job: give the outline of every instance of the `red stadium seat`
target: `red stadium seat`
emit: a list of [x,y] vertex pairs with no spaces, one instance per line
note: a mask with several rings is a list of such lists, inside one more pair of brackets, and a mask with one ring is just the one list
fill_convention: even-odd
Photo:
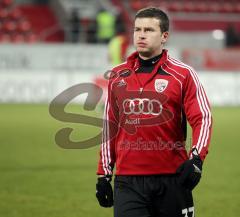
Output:
[[[35,5],[31,4],[29,5],[25,4],[27,5],[22,5],[18,7],[25,19],[25,20],[29,22],[25,24],[21,24],[18,28],[20,32],[33,32],[38,35],[39,35],[47,29],[50,29],[55,26],[59,26],[56,18],[53,12],[48,5]],[[53,33],[46,38],[42,39],[45,41],[63,42],[64,40],[64,34],[61,28],[60,30],[54,33]]]
[[0,33],[0,43],[10,42],[11,40],[10,35],[6,33]]
[[2,28],[2,30],[7,33],[10,33],[16,30],[16,25],[15,21],[7,20],[3,23]]
[[18,23],[17,28],[18,32],[29,32],[31,29],[31,23],[30,25],[29,21],[25,20],[22,20]]
[[23,34],[17,33],[15,35],[14,33],[11,37],[11,42],[16,43],[23,43],[25,40],[25,38]]
[[[148,0],[142,0],[141,2],[138,0],[131,0],[127,1],[124,1],[126,4],[122,4],[123,10],[126,11],[130,21],[126,21],[126,26],[130,26],[132,18],[133,12],[131,9],[137,10],[142,7],[151,4],[158,7],[162,8],[164,11],[165,7],[170,13],[173,28],[177,31],[210,31],[216,29],[220,29],[224,30],[228,24],[233,22],[237,25],[237,29],[240,30],[240,25],[237,19],[237,14],[240,14],[240,0],[200,0],[202,1],[194,0],[154,0],[156,1]],[[229,16],[227,15],[229,14],[234,16],[228,17],[231,19],[224,19]],[[127,3],[130,5],[126,5]],[[188,12],[192,14],[188,14]]]
[[220,4],[220,8],[219,11],[225,13],[230,13],[234,12],[234,8],[233,4],[232,4],[228,2],[223,2],[225,3]]
[[194,12],[195,8],[196,7],[194,2],[185,2],[184,1],[182,10],[185,12]]
[[13,4],[13,0],[2,0],[1,3],[4,7],[9,7]]
[[131,1],[130,3],[130,7],[135,11],[136,11],[142,8],[143,7],[143,3],[140,1]]
[[210,3],[209,4],[209,11],[212,12],[216,12],[216,13],[220,12],[220,4],[216,2],[212,2]]
[[197,12],[204,13],[209,12],[208,3],[206,2],[201,2],[197,3],[197,4],[195,8],[196,13]]
[[238,3],[234,6],[233,12],[238,13],[240,13],[240,2]]
[[179,12],[183,9],[182,4],[182,3],[174,1],[175,2],[172,2],[168,3],[167,8],[169,11],[174,12]]
[[25,41],[28,43],[34,43],[38,41],[38,39],[36,35],[37,34],[31,33],[27,34],[25,37]]
[[16,8],[12,9],[9,13],[9,18],[15,20],[19,20],[22,16],[21,11],[19,9]]
[[[45,29],[49,29],[53,27],[53,26],[57,26],[58,22],[52,11],[48,5],[23,4],[14,5],[14,0],[0,0],[0,35],[1,33],[0,41],[5,41],[17,43],[22,42],[32,43],[40,40],[39,39],[38,34],[40,35]],[[54,33],[43,41],[59,41],[64,42],[64,34],[62,30],[59,30],[59,32]]]
[[3,8],[0,8],[0,20],[3,20],[7,18],[8,16],[8,10]]

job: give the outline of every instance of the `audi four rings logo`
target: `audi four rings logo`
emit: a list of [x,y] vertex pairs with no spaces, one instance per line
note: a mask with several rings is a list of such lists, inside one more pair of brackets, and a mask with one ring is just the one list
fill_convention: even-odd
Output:
[[134,114],[136,115],[141,114],[150,115],[148,114],[155,115],[160,115],[162,112],[162,103],[155,99],[141,98],[135,98],[133,99],[126,99],[123,101],[123,105],[124,113],[128,115],[130,114]]

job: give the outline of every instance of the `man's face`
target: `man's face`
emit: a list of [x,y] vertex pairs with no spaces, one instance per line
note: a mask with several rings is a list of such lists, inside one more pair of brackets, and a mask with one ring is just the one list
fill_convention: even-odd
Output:
[[168,37],[168,32],[164,32],[164,33],[161,32],[159,20],[155,18],[136,18],[134,28],[134,45],[139,53],[141,57],[150,58],[160,54],[164,43],[165,43]]

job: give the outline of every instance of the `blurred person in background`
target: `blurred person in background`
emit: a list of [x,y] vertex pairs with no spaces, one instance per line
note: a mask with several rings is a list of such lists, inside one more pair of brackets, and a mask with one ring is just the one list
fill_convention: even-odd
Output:
[[115,66],[125,61],[126,60],[127,50],[128,52],[129,41],[124,23],[121,18],[121,16],[120,14],[116,20],[116,32],[115,36],[111,39],[108,46],[109,54],[109,58],[112,65],[113,66]]
[[237,32],[236,29],[233,24],[230,24],[227,28],[225,34],[226,35],[225,42],[226,47],[230,47],[239,46],[240,44],[240,33]]
[[[114,217],[173,217],[194,216],[194,207],[192,191],[200,181],[203,162],[208,152],[211,134],[211,125],[212,121],[209,103],[204,90],[195,71],[189,66],[169,56],[167,50],[162,48],[169,38],[169,20],[167,15],[161,10],[157,8],[144,8],[136,13],[134,25],[134,44],[136,51],[128,57],[127,61],[113,68],[108,87],[108,94],[105,106],[102,142],[97,173],[96,196],[100,205],[104,207],[114,206]],[[186,127],[187,119],[192,129],[192,142],[189,154],[186,149]],[[114,183],[114,197],[111,183],[115,163],[116,169]]]
[[96,19],[97,31],[97,39],[99,43],[105,43],[105,44],[109,43],[109,42],[114,35],[115,33],[115,16],[110,12],[106,10],[102,9],[101,9],[97,15]]
[[72,11],[70,19],[70,41],[73,43],[77,43],[79,42],[81,29],[80,23],[80,19],[79,10],[75,8]]
[[97,38],[96,34],[97,32],[96,28],[97,30],[97,25],[96,20],[92,20],[92,22],[91,20],[88,26],[86,34],[87,34],[87,39],[86,37],[87,43],[97,43],[98,41],[97,42]]

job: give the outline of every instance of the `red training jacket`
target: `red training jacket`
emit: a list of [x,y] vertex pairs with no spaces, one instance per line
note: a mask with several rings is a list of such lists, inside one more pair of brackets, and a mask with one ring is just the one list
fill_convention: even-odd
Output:
[[203,161],[207,153],[211,135],[212,119],[209,103],[207,97],[195,71],[189,66],[177,60],[172,58],[167,54],[167,50],[163,50],[162,56],[147,79],[143,82],[139,82],[135,72],[139,67],[138,53],[136,52],[129,56],[126,62],[114,68],[108,86],[108,95],[106,101],[104,115],[103,133],[97,175],[112,175],[114,167],[116,163],[116,175],[143,175],[166,174],[174,174],[181,163],[189,158],[185,147],[186,139],[186,119],[192,127],[192,135],[191,148],[196,147]]

